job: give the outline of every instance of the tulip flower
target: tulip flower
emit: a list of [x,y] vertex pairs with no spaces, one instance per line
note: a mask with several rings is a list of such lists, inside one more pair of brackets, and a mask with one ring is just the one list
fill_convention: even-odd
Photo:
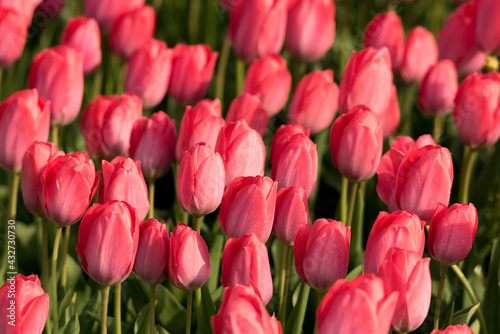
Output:
[[84,78],[82,54],[70,46],[60,45],[45,50],[39,53],[34,59],[31,65],[29,73],[29,87],[37,89],[41,97],[46,100],[51,102],[51,125],[56,126],[63,126],[69,124],[77,117],[81,107],[83,96],[83,86]]
[[338,107],[338,102],[339,90],[337,85],[333,80],[333,73],[330,69],[323,71],[315,71],[308,74],[301,79],[295,90],[288,112],[288,122],[299,124],[310,130],[313,135],[320,132],[330,126]]
[[270,316],[256,289],[250,285],[236,285],[232,287],[225,288],[222,303],[218,313],[211,318],[211,324],[214,334],[246,333],[263,334],[282,334],[280,322],[275,318]]
[[378,117],[381,123],[383,130],[383,138],[386,139],[390,137],[394,133],[398,127],[400,122],[400,110],[396,86],[393,83],[391,91],[391,95],[388,106],[384,112],[380,115]]
[[145,0],[129,0],[125,1],[107,0],[83,0],[85,14],[89,17],[96,19],[100,26],[102,30],[106,31],[110,30],[114,22],[122,13],[126,13],[131,11],[144,5]]
[[432,115],[442,115],[451,112],[454,105],[454,101],[458,87],[458,81],[456,68],[452,61],[448,60],[442,60],[432,66],[422,80],[419,91],[418,102],[420,109],[425,113]]
[[225,125],[225,121],[221,116],[221,107],[219,99],[211,100],[206,99],[199,102],[195,107],[187,106],[181,122],[178,138],[176,144],[176,157],[177,161],[180,161],[184,152],[196,144],[202,142],[203,142],[215,150],[218,135],[221,127]]
[[233,287],[239,284],[253,286],[261,297],[264,304],[266,304],[271,300],[273,293],[273,283],[267,249],[265,243],[258,238],[254,233],[249,235],[245,235],[239,238],[231,238],[226,242],[222,256],[222,269],[221,282],[223,287]]
[[431,66],[437,62],[438,58],[438,46],[434,37],[431,32],[422,27],[418,26],[410,31],[406,41],[404,54],[401,65],[399,69],[399,74],[406,83],[419,83],[423,78]]
[[0,105],[0,166],[11,173],[19,173],[21,170],[23,158],[26,151],[35,141],[47,141],[49,133],[50,121],[50,102],[45,102],[39,95],[36,89],[18,91],[3,101]]
[[432,291],[432,281],[429,266],[430,262],[430,258],[423,258],[417,253],[413,251],[408,251],[396,248],[391,248],[387,254],[385,259],[380,268],[378,276],[385,280],[390,290],[399,292],[399,294],[391,327],[393,331],[404,333],[416,330],[425,320],[430,306]]
[[398,298],[398,293],[390,291],[386,284],[382,279],[370,274],[364,274],[353,279],[352,281],[338,280],[325,296],[317,311],[318,334],[336,333],[338,334],[359,333],[386,334],[389,330],[392,318]]
[[102,130],[104,117],[109,108],[118,97],[114,95],[108,97],[104,96],[100,96],[91,101],[83,111],[80,127],[80,130],[85,140],[86,149],[91,157],[100,160],[104,159],[110,156],[110,154],[103,141]]
[[205,96],[214,71],[216,61],[219,53],[211,50],[207,45],[195,45],[177,44],[173,50],[171,80],[170,78],[169,92],[175,101],[181,104],[185,104],[197,102]]
[[500,2],[493,0],[477,0],[477,17],[475,21],[475,37],[476,43],[479,47],[482,50],[489,53],[500,54],[500,29],[495,25],[491,25],[491,22],[498,22],[500,19]]
[[307,0],[303,1],[290,1],[288,7],[286,38],[286,47],[294,57],[302,61],[313,62],[321,58],[333,45],[335,38],[335,5],[333,1],[327,0]]
[[372,48],[379,49],[386,47],[390,53],[392,66],[393,69],[398,70],[403,59],[405,49],[404,42],[404,31],[400,17],[395,12],[389,11],[385,13],[377,15],[372,19],[368,25],[365,33],[364,44],[365,48]]
[[243,0],[231,10],[228,35],[236,55],[241,59],[248,62],[257,57],[261,58],[271,54],[278,54],[282,47],[285,37],[287,18],[287,0],[281,0],[269,1],[261,0]]
[[111,200],[126,201],[136,210],[138,219],[143,220],[146,216],[149,209],[148,190],[141,170],[139,161],[134,162],[131,158],[119,157],[112,160],[111,163],[103,160],[102,163],[103,179],[99,186],[99,203],[103,204]]
[[[290,91],[291,83],[291,75],[288,71],[286,61],[278,55],[268,55],[266,57],[254,60],[248,70],[245,79],[243,91],[252,94],[258,95],[261,100],[263,108],[265,109],[269,117],[276,115],[285,105]],[[283,2],[283,0],[276,0],[279,2]]]
[[380,212],[374,223],[367,241],[364,262],[364,273],[378,274],[381,266],[388,253],[391,248],[399,248],[404,250],[416,252],[421,257],[423,253],[425,245],[425,237],[424,228],[425,222],[421,220],[417,215],[409,211],[398,211],[391,214],[384,212]]
[[257,235],[261,241],[266,242],[270,236],[273,224],[276,200],[277,183],[267,177],[257,176],[252,177],[237,177],[228,186],[222,198],[219,216],[219,222],[223,231],[231,238],[238,238],[244,235],[253,233]]
[[266,151],[265,145],[259,133],[248,126],[244,119],[235,123],[229,124],[221,128],[216,144],[215,151],[220,154],[224,163],[225,171],[225,186],[229,185],[231,181],[240,176],[263,176],[264,174]]
[[180,162],[177,180],[177,197],[182,208],[191,215],[198,216],[203,216],[215,211],[220,204],[224,191],[225,173],[223,161],[219,153],[215,153],[209,146],[204,143],[199,143],[189,149],[183,156]]
[[0,289],[0,306],[2,310],[2,316],[0,319],[0,332],[4,334],[19,334],[23,333],[38,334],[42,334],[49,312],[49,295],[43,291],[37,275],[24,276],[19,273],[16,277],[12,277],[3,284]]
[[20,58],[23,52],[26,40],[29,24],[19,13],[14,10],[4,8],[0,8],[0,35],[5,37],[0,42],[0,68],[4,68],[8,67],[13,63]]
[[90,74],[95,68],[101,64],[101,38],[98,23],[93,19],[82,16],[77,18],[71,19],[68,22],[61,38],[61,44],[73,47],[83,55],[83,66],[84,74]]
[[151,39],[135,52],[128,60],[128,67],[125,82],[125,89],[132,92],[142,99],[145,107],[150,108],[159,104],[163,99],[167,91],[170,79],[172,58],[172,51],[168,49],[165,43],[159,40]]
[[309,212],[308,208],[307,195],[305,191],[302,187],[292,187],[280,189],[278,192],[276,199],[275,216],[272,231],[276,238],[284,244],[291,247],[294,243],[296,232],[301,226],[309,224]]
[[170,119],[163,111],[156,112],[149,118],[143,117],[135,122],[131,131],[129,153],[130,157],[136,161],[141,161],[141,169],[146,179],[156,179],[165,175],[170,169],[175,157],[175,149],[176,137],[175,120]]
[[306,135],[308,138],[310,134],[310,130],[305,129],[303,126],[296,124],[287,124],[285,125],[281,125],[275,133],[272,139],[271,146],[270,157],[271,165],[277,164],[277,160],[282,150],[278,148],[289,142],[292,136],[300,133]]
[[296,234],[294,244],[295,267],[298,275],[303,281],[321,293],[328,291],[337,280],[345,277],[348,268],[351,231],[351,227],[346,227],[343,223],[329,219],[317,219],[311,228],[308,224],[300,226]]
[[17,12],[21,15],[21,20],[25,21],[25,23],[29,25],[31,22],[35,7],[34,6],[32,0],[19,0],[15,1],[5,0],[0,0],[0,8],[1,8]]
[[450,326],[446,327],[443,331],[437,329],[432,331],[431,334],[474,334],[474,333],[466,324],[462,325],[458,324],[460,325]]
[[269,117],[263,108],[260,99],[257,95],[253,95],[249,93],[244,92],[233,100],[226,115],[226,123],[236,122],[240,120],[245,120],[248,125],[262,136],[266,133],[269,120]]
[[330,147],[334,164],[343,176],[352,181],[357,182],[369,179],[374,175],[379,164],[382,155],[383,141],[383,131],[380,123],[376,115],[369,109],[364,106],[358,106],[353,108],[350,112],[337,118],[331,129],[330,140]]

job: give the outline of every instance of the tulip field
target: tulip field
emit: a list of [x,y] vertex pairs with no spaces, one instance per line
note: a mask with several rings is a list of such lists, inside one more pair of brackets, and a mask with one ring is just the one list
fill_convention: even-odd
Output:
[[0,334],[210,334],[407,334],[500,334],[500,0],[0,0]]

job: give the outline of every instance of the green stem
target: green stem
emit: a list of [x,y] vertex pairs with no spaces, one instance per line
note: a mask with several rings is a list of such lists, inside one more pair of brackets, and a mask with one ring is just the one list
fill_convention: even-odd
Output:
[[58,307],[57,286],[57,263],[59,247],[61,237],[62,233],[62,228],[57,226],[56,229],[57,229],[55,238],[53,251],[52,258],[52,272],[51,276],[52,288],[52,296],[50,296],[50,300],[52,303],[53,329],[53,333],[59,333],[59,327]]
[[307,70],[307,63],[303,62],[301,62],[297,65],[299,66],[295,66],[296,71],[294,71],[293,86],[294,87],[296,87],[302,78],[305,74]]
[[417,86],[413,84],[404,86],[404,90],[403,103],[403,107],[401,111],[401,133],[404,135],[412,135],[411,122],[411,116],[413,108],[414,100],[414,92]]
[[186,319],[186,334],[190,334],[191,332],[191,326],[192,308],[192,302],[193,292],[189,290],[187,298]]
[[441,274],[438,291],[436,304],[434,318],[434,324],[433,328],[435,329],[439,329],[439,325],[440,311],[442,299],[442,294],[446,277],[448,266],[446,265],[442,265],[442,269]]
[[128,67],[128,63],[124,61],[123,60],[120,69],[120,71],[118,79],[116,86],[116,92],[119,94],[123,94],[125,91],[125,83],[126,75]]
[[17,213],[17,202],[19,189],[19,185],[20,175],[18,174],[12,174],[10,175],[9,196],[8,207],[7,216],[8,220],[16,219]]
[[317,179],[315,187],[309,199],[309,208],[311,217],[314,222],[314,216],[319,189],[320,188],[319,184],[321,180],[323,161],[326,150],[327,151],[330,128],[327,128],[315,135],[314,141],[317,147],[318,159]]
[[149,196],[149,206],[150,204],[149,210],[148,219],[154,218],[154,207],[155,189],[155,181],[154,179],[150,179],[149,182],[149,190],[148,188]]
[[459,192],[458,197],[458,203],[468,203],[470,183],[472,174],[472,170],[475,162],[477,158],[478,151],[473,149],[469,146],[465,146],[464,151],[460,176]]
[[[318,334],[319,329],[318,328],[318,322],[316,317],[316,320],[314,330],[314,334]],[[319,301],[318,305],[320,305],[325,295],[325,293],[319,293]]]
[[345,224],[347,224],[347,213],[348,209],[347,204],[348,192],[349,184],[349,180],[343,176],[342,177],[341,185],[340,202],[339,201],[340,209],[340,221],[344,223]]
[[50,137],[53,144],[57,147],[59,147],[59,127],[55,126],[52,126],[51,129],[51,137]]
[[195,216],[195,219],[194,230],[199,233],[201,232],[201,225],[203,221],[203,216]]
[[366,182],[364,181],[359,184],[356,194],[355,210],[356,209],[351,222],[352,226],[351,235],[351,242],[349,262],[350,262],[350,269],[353,269],[359,265],[363,263],[363,226],[364,218],[363,220],[364,208],[364,198],[366,190]]
[[217,24],[218,22],[217,17],[218,3],[213,0],[206,0],[205,17],[205,43],[214,48],[216,47],[217,35]]
[[444,17],[443,12],[445,9],[445,1],[439,1],[439,0],[434,2],[434,7],[433,5],[430,29],[433,34],[437,34],[439,32],[442,20],[442,17]]
[[[48,238],[48,221],[44,216],[42,219],[42,286],[44,291],[49,291],[49,271]],[[52,333],[52,328],[50,319],[47,319],[46,325],[47,333]]]
[[200,1],[198,0],[190,0],[189,2],[189,6],[188,29],[188,39],[190,43],[190,44],[194,44],[198,42],[199,21],[200,7]]
[[221,104],[224,100],[224,96],[225,80],[231,46],[229,38],[226,33],[223,44],[218,64],[216,76],[215,89],[215,97],[221,101]]
[[156,13],[158,13],[163,3],[163,0],[154,0],[153,3],[153,7]]
[[286,312],[287,301],[288,297],[289,281],[290,270],[292,253],[292,246],[288,246],[284,244],[282,246],[282,262],[280,265],[280,296],[279,319],[281,323],[282,328],[285,328]]
[[114,333],[117,334],[121,334],[121,283],[119,283],[115,286],[114,305],[114,329],[115,329]]
[[433,138],[437,145],[438,144],[440,143],[441,137],[443,133],[443,128],[444,124],[445,116],[444,114],[439,114],[434,117],[433,137]]
[[359,182],[350,182],[349,187],[349,201],[348,205],[347,226],[351,226],[352,224],[353,215],[356,201],[356,198],[358,186]]
[[[287,326],[293,329],[289,332],[292,334],[298,334],[302,333],[302,329],[303,325],[309,297],[310,290],[310,286],[303,282],[301,284],[299,296],[295,308],[297,312],[293,318],[288,321]],[[284,331],[285,333],[289,333],[288,327]]]
[[64,229],[64,236],[62,254],[62,259],[61,280],[61,285],[64,291],[66,290],[67,274],[67,256],[69,243],[71,226],[66,226]]
[[242,60],[238,59],[236,59],[236,96],[237,96],[242,92],[244,84],[246,68],[245,69],[245,64]]
[[101,334],[106,334],[107,332],[107,318],[108,306],[110,287],[108,286],[103,288],[102,293],[103,294],[102,299],[101,320]]
[[150,287],[150,334],[156,334],[155,325],[155,284],[152,284]]
[[0,101],[2,101],[2,84],[3,72],[4,72],[2,67],[1,69],[0,67]]
[[101,66],[98,66],[93,75],[94,76],[93,85],[93,90],[92,95],[90,99],[93,99],[97,97],[101,94],[102,90],[103,78],[103,64],[99,65]]
[[203,320],[204,318],[202,302],[202,292],[200,287],[199,289],[195,290],[195,306],[197,314],[197,332],[200,333],[205,333],[205,329]]

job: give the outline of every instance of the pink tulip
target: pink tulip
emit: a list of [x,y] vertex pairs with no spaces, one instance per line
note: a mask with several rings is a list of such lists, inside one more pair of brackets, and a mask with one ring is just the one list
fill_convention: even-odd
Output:
[[499,54],[500,52],[500,28],[496,25],[492,25],[491,22],[498,22],[500,19],[500,2],[493,0],[477,0],[477,17],[475,21],[475,36],[476,42],[480,49],[490,53]]
[[249,93],[244,92],[233,100],[226,116],[226,120],[227,124],[241,120],[245,120],[248,125],[262,136],[266,133],[269,120],[269,117],[263,108],[260,99],[257,95],[253,95]]
[[474,333],[465,323],[464,325],[460,325],[450,326],[446,327],[443,331],[437,329],[432,331],[431,334],[474,334]]
[[0,166],[9,172],[18,174],[21,170],[23,158],[26,151],[35,141],[47,141],[49,133],[50,121],[50,102],[45,102],[38,94],[36,89],[18,91],[3,101],[0,105]]
[[419,83],[423,78],[431,66],[437,62],[438,58],[438,46],[434,37],[431,32],[420,26],[417,26],[410,31],[406,41],[404,54],[401,65],[399,69],[399,73],[403,80],[408,84],[415,83]]
[[273,293],[273,283],[267,249],[265,243],[258,238],[254,233],[249,235],[245,235],[239,238],[230,238],[226,243],[222,257],[222,269],[221,282],[223,287],[233,287],[239,284],[246,285],[252,285],[261,297],[264,304],[266,304],[271,300]]
[[275,216],[272,231],[276,238],[285,244],[290,246],[294,244],[295,236],[297,231],[301,226],[309,224],[309,212],[308,208],[307,195],[305,191],[302,187],[292,187],[280,189],[278,192],[276,199]]
[[18,0],[14,1],[8,0],[0,0],[0,8],[9,10],[14,11],[18,13],[22,16],[22,20],[29,26],[31,22],[35,7],[34,6],[32,0]]
[[338,102],[339,90],[337,85],[333,80],[333,73],[330,69],[323,71],[315,71],[308,74],[301,79],[295,90],[288,112],[288,122],[299,124],[310,130],[313,135],[329,127],[332,122],[338,107]]
[[381,123],[383,130],[383,138],[386,139],[390,137],[397,129],[399,125],[400,121],[400,110],[396,86],[393,83],[391,90],[391,95],[388,106],[384,112],[380,115],[378,117]]
[[133,268],[138,246],[139,236],[139,229],[137,217],[134,208],[126,202],[113,200],[102,204],[94,204],[84,216],[80,225],[78,236],[78,243],[76,248],[82,263],[82,268],[90,277],[103,286],[110,286],[118,284],[124,281],[129,275]]
[[105,115],[109,108],[118,97],[113,95],[108,97],[104,96],[99,96],[90,102],[84,110],[82,116],[80,127],[80,130],[85,140],[86,149],[91,157],[100,160],[104,159],[110,156],[110,154],[103,141],[102,130]]
[[431,67],[423,79],[420,86],[418,98],[418,103],[421,110],[425,113],[432,115],[443,115],[451,112],[454,105],[455,96],[458,89],[458,81],[456,68],[452,61],[448,60],[442,60]]
[[124,0],[120,1],[112,0],[83,0],[84,6],[84,10],[86,15],[93,18],[97,20],[101,29],[105,31],[109,30],[112,26],[117,17],[124,13],[129,12],[144,5],[145,0]]
[[303,134],[309,137],[311,131],[306,129],[302,126],[297,124],[287,124],[285,125],[281,125],[275,133],[272,140],[271,145],[270,157],[271,165],[277,164],[279,155],[281,154],[281,146],[286,145],[295,134]]
[[29,25],[27,21],[17,12],[13,10],[5,8],[0,8],[0,35],[4,37],[0,40],[0,68],[5,68],[9,66],[20,58],[23,52],[26,40],[27,33]]

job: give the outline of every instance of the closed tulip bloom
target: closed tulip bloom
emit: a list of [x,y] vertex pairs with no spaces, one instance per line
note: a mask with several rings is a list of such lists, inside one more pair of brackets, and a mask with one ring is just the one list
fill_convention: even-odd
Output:
[[347,281],[342,279],[337,281],[323,299],[317,311],[318,334],[337,334],[360,333],[385,334],[389,331],[392,317],[397,303],[398,293],[391,291],[382,279],[371,274],[366,274],[356,277],[351,281]]
[[464,325],[460,325],[450,326],[446,327],[443,331],[437,329],[432,331],[431,334],[472,334],[474,333],[465,323]]
[[242,334],[246,333],[263,334],[282,334],[280,322],[275,318],[270,316],[256,289],[250,285],[236,285],[233,287],[225,287],[221,306],[218,313],[211,318],[211,324],[214,334]]
[[477,47],[475,35],[475,28],[477,17],[477,1],[472,1],[463,4],[454,11],[447,19],[442,29],[438,34],[439,42],[439,59],[449,59],[454,62],[458,73],[463,76],[481,70],[486,62],[486,54]]
[[270,55],[263,58],[254,60],[248,70],[245,79],[243,91],[252,94],[258,95],[261,99],[262,105],[270,117],[278,113],[285,106],[290,91],[291,83],[291,75],[287,68],[286,61],[278,55]]
[[275,133],[272,139],[271,146],[270,157],[271,165],[277,164],[277,160],[281,152],[280,147],[287,144],[290,140],[293,135],[301,133],[309,137],[311,131],[306,129],[301,125],[297,124],[285,124],[281,125]]
[[313,135],[327,128],[332,122],[338,107],[338,102],[339,90],[337,85],[333,80],[333,73],[330,69],[323,71],[315,71],[308,74],[301,79],[294,92],[288,113],[288,122],[299,124],[310,130]]
[[183,156],[180,162],[177,179],[177,197],[182,208],[191,215],[198,216],[203,216],[215,211],[220,204],[224,192],[225,178],[225,172],[223,160],[219,154],[214,152],[213,149],[204,143],[199,143],[189,149]]
[[256,176],[252,177],[238,177],[231,182],[224,193],[222,198],[219,216],[219,222],[223,231],[231,238],[238,238],[245,235],[254,233],[259,237],[261,241],[266,242],[270,236],[273,225],[276,200],[277,183],[267,177]]
[[109,201],[103,204],[94,204],[88,211],[83,218],[78,233],[78,243],[76,248],[82,263],[82,268],[90,277],[103,286],[111,286],[123,282],[129,275],[133,268],[138,246],[139,236],[139,229],[137,217],[134,208],[126,202],[120,201]]
[[24,276],[19,273],[15,278],[4,283],[0,289],[0,306],[3,311],[3,315],[0,321],[0,331],[4,334],[22,334],[24,333],[37,334],[42,334],[48,316],[49,308],[49,296],[42,288],[37,275]]
[[83,0],[85,15],[96,19],[100,26],[102,30],[106,31],[111,29],[113,23],[117,17],[124,13],[129,12],[144,5],[145,0],[124,0],[120,1],[112,0]]
[[357,106],[348,113],[337,118],[331,129],[330,140],[330,147],[334,164],[343,176],[352,181],[357,182],[369,179],[374,175],[377,169],[382,155],[383,141],[383,130],[379,121],[375,114],[369,109],[364,106]]
[[83,16],[69,20],[63,33],[61,40],[61,44],[73,47],[83,55],[83,69],[85,74],[91,73],[95,68],[101,64],[101,41],[99,27],[97,23],[94,19]]
[[390,53],[392,66],[393,69],[397,70],[400,66],[403,59],[405,47],[404,36],[404,31],[400,17],[394,11],[388,11],[388,12],[375,16],[370,22],[367,27],[365,34],[364,44],[365,48],[371,47],[372,48],[379,49],[386,47]]
[[110,35],[110,49],[122,59],[127,59],[153,37],[156,21],[155,10],[149,6],[143,6],[121,15],[114,21]]
[[477,18],[475,22],[475,36],[477,45],[483,50],[490,53],[499,54],[500,52],[500,31],[499,27],[495,25],[491,25],[491,22],[498,22],[500,19],[500,2],[493,0],[479,0],[477,3]]
[[222,257],[222,268],[221,283],[223,287],[233,287],[238,284],[245,285],[252,285],[258,292],[261,297],[264,304],[266,304],[271,300],[273,293],[273,285],[267,249],[265,243],[258,238],[254,233],[249,235],[245,235],[239,238],[230,238],[225,245]]
[[286,47],[295,58],[304,61],[312,62],[317,60],[323,56],[333,45],[335,38],[335,5],[333,1],[327,0],[300,0],[298,1],[290,1],[288,7],[286,38]]
[[22,16],[22,20],[26,22],[26,24],[30,25],[35,8],[33,4],[32,0],[18,0],[14,1],[6,0],[0,0],[0,8],[6,9],[14,11],[18,13]]
[[209,258],[208,248],[204,240],[199,233],[182,223],[180,223],[175,228],[170,237],[169,254],[168,264],[169,268],[169,277],[173,285],[182,290],[193,291],[203,286],[210,276],[211,268]]
[[230,19],[228,35],[236,55],[245,62],[249,62],[256,57],[264,57],[271,54],[278,54],[282,47],[285,37],[287,18],[287,0],[242,0],[240,4],[236,5],[230,13]]
[[168,49],[165,43],[159,40],[151,39],[135,52],[128,60],[128,67],[125,82],[125,89],[132,92],[142,99],[145,107],[150,108],[159,104],[163,99],[167,91],[170,79],[172,59],[172,51]]
[[431,300],[432,290],[432,281],[429,266],[430,262],[430,258],[423,258],[418,253],[395,248],[392,248],[388,253],[385,260],[381,265],[378,276],[385,280],[390,290],[399,292],[398,300],[393,318],[391,327],[393,331],[406,333],[417,329],[424,321],[428,313]]
[[199,102],[195,107],[187,106],[181,122],[178,138],[176,144],[176,157],[177,161],[180,161],[184,152],[196,144],[202,142],[203,142],[215,150],[218,135],[222,126],[224,126],[225,122],[221,115],[221,105],[219,99],[211,100],[206,99]]
[[36,89],[18,91],[3,101],[0,105],[0,166],[12,173],[19,173],[21,170],[23,158],[26,151],[35,141],[47,141],[49,133],[50,123],[50,102],[45,102],[38,94]]
[[487,74],[475,73],[468,76],[461,84],[456,95],[455,102],[455,108],[453,112],[453,118],[459,137],[463,143],[474,148],[483,148],[488,147],[496,143],[500,135],[500,74],[496,72],[492,72]]
[[425,222],[421,220],[417,215],[409,211],[397,211],[391,214],[384,212],[380,212],[370,232],[367,243],[364,261],[364,273],[378,274],[380,267],[391,248],[399,248],[404,250],[416,252],[421,257],[423,253],[425,245],[425,237],[424,228]]
[[309,212],[308,208],[307,195],[305,191],[302,187],[292,187],[280,189],[278,192],[276,199],[275,216],[272,231],[276,238],[286,245],[290,246],[294,244],[295,236],[297,231],[301,226],[309,224]]
[[23,159],[21,174],[21,186],[23,199],[25,207],[31,214],[38,216],[43,216],[44,212],[41,201],[39,190],[41,183],[40,175],[48,164],[57,157],[64,155],[64,152],[58,150],[54,144],[49,142],[44,142],[36,141],[26,152]]
[[112,200],[125,201],[131,205],[136,210],[138,219],[143,220],[147,215],[149,208],[148,190],[141,170],[139,161],[134,162],[131,158],[127,158],[119,156],[113,159],[111,163],[104,160],[102,162],[103,179],[99,186],[99,203],[102,204]]
[[165,175],[170,169],[175,157],[175,150],[176,136],[175,121],[162,111],[155,113],[149,118],[144,117],[136,121],[133,126],[130,139],[129,155],[133,159],[141,162],[141,169],[144,175],[148,179],[156,179]]
[[396,86],[393,83],[391,91],[391,96],[389,102],[389,104],[386,109],[381,115],[377,115],[381,123],[383,130],[383,138],[386,139],[390,137],[397,129],[399,125],[400,121],[400,110],[397,92]]
[[231,123],[221,128],[217,141],[215,151],[219,153],[224,163],[225,169],[225,185],[227,186],[235,178],[241,176],[254,176],[258,175],[263,176],[264,174],[266,151],[265,145],[259,133],[255,130],[249,127],[243,119],[235,123]]
[[303,281],[321,293],[328,291],[337,280],[345,277],[347,271],[349,260],[349,254],[351,235],[351,228],[346,226],[341,222],[328,219],[319,219],[314,222],[312,227],[307,224],[300,226],[296,234],[294,244],[295,267],[298,275]]
[[166,226],[155,219],[150,219],[147,221],[143,221],[139,223],[139,238],[136,256],[133,269],[137,276],[147,283],[151,285],[157,284],[162,282],[168,278],[168,262],[169,240],[169,234]]
[[432,257],[443,264],[448,266],[456,264],[464,260],[470,252],[477,231],[478,219],[476,208],[473,204],[453,204],[449,209],[444,205],[440,203],[437,208],[432,219],[429,230],[428,243],[428,250]]
[[404,54],[401,65],[399,69],[399,74],[406,83],[419,83],[423,78],[431,66],[437,62],[438,58],[438,46],[434,37],[431,32],[420,26],[417,26],[410,31],[406,41]]
[[419,89],[418,102],[420,108],[424,113],[432,115],[443,115],[451,112],[454,105],[454,101],[458,87],[458,75],[454,64],[449,60],[442,60],[431,67],[423,79]]
[[56,126],[63,126],[69,124],[77,117],[81,107],[83,96],[83,85],[84,79],[82,54],[70,46],[60,45],[45,50],[41,52],[36,56],[31,65],[29,75],[29,87],[37,89],[41,97],[46,100],[51,102],[51,125]]
[[28,28],[28,24],[18,12],[4,8],[0,8],[0,35],[5,37],[0,40],[0,68],[5,68],[9,66],[21,57],[25,45]]
[[196,45],[177,44],[173,49],[172,62],[172,70],[169,88],[169,92],[176,102],[182,104],[195,103],[202,99],[206,94],[210,82],[212,78],[215,64],[219,53],[211,50],[209,46],[200,44]]
[[244,92],[233,100],[229,108],[226,118],[227,123],[237,122],[239,120],[245,120],[248,125],[253,129],[255,129],[262,137],[266,133],[269,120],[269,117],[264,109],[263,109],[260,98],[256,95]]

